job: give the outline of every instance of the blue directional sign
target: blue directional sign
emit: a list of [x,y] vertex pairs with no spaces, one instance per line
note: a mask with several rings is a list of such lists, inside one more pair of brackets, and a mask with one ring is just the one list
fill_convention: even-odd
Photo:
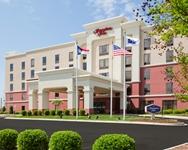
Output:
[[150,105],[145,106],[145,110],[146,112],[155,113],[159,113],[161,109],[160,106],[159,106],[152,104]]

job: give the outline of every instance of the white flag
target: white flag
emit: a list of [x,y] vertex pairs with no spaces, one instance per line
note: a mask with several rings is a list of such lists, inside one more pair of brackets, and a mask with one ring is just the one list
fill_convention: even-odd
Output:
[[126,47],[131,47],[139,44],[140,42],[140,40],[136,38],[131,38],[133,37],[126,36]]

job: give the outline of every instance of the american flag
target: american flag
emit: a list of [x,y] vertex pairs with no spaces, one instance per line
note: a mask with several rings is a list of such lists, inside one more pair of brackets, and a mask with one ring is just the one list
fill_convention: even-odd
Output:
[[113,56],[125,55],[123,54],[128,55],[132,55],[132,53],[127,51],[128,50],[123,49],[116,45],[113,45]]

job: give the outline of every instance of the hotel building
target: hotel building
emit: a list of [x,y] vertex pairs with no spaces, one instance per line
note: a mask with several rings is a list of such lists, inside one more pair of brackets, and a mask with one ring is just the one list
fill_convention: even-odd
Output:
[[[173,91],[177,88],[176,84],[166,78],[165,68],[177,66],[177,63],[173,61],[172,56],[177,54],[171,48],[172,45],[178,45],[179,41],[183,42],[185,48],[188,48],[188,38],[179,38],[173,39],[172,43],[169,43],[169,50],[159,55],[159,50],[151,50],[151,46],[154,42],[154,38],[150,37],[147,33],[152,28],[147,26],[143,22],[135,21],[129,21],[122,16],[111,18],[83,25],[85,32],[72,34],[73,42],[31,50],[23,53],[11,53],[6,55],[5,87],[6,107],[13,106],[14,111],[29,110],[36,110],[55,109],[52,100],[59,99],[63,102],[58,106],[58,109],[72,109],[76,108],[75,88],[75,73],[77,68],[78,76],[78,93],[79,109],[85,109],[87,113],[91,113],[95,112],[102,113],[109,113],[110,109],[110,86],[112,77],[113,91],[113,113],[120,113],[123,108],[123,81],[124,67],[126,75],[128,110],[144,110],[145,105],[153,103],[163,107],[163,109],[176,108],[181,109],[188,108],[188,103],[184,103],[176,100]],[[125,39],[126,35],[139,39],[140,44],[132,47],[127,47],[128,51],[132,52],[132,56],[126,56],[126,62],[125,67],[123,64],[123,56],[112,57],[112,43],[125,48]],[[86,47],[90,50],[89,54],[78,56],[78,68],[76,67],[76,55],[75,40],[80,47]]]

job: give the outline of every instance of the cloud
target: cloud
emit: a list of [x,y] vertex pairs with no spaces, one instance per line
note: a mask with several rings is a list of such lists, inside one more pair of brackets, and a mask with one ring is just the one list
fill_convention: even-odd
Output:
[[134,17],[132,12],[133,8],[138,7],[138,4],[133,0],[88,0],[88,6],[94,9],[91,10],[93,11],[92,14],[96,20],[104,18],[107,18],[119,15],[123,15],[130,19]]

